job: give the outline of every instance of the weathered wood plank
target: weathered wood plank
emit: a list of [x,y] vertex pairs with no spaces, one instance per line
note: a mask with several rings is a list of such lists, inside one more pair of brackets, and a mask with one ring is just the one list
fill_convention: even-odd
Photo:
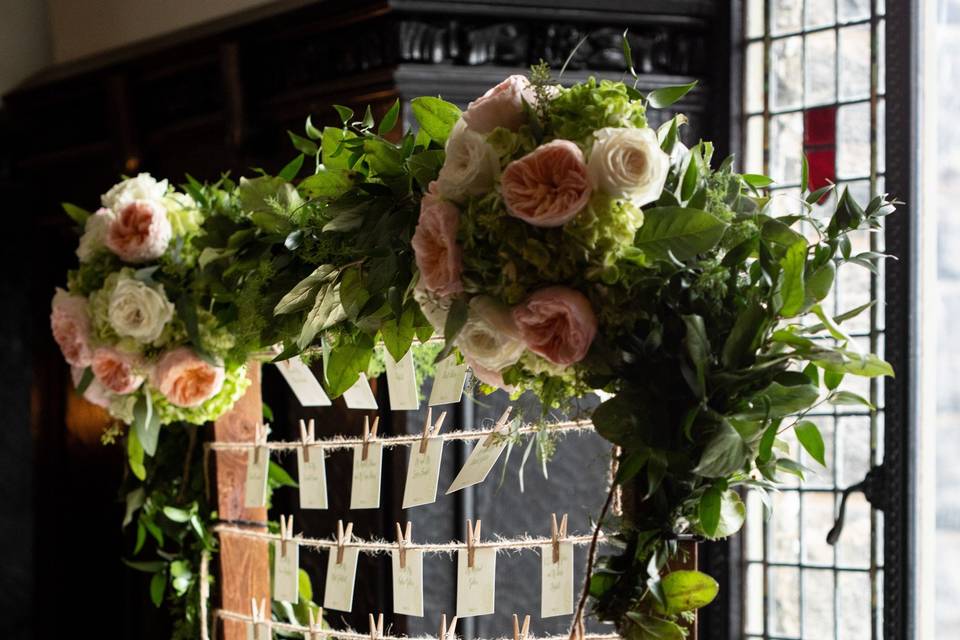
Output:
[[[223,535],[220,542],[220,579],[221,607],[231,611],[249,613],[251,598],[270,600],[269,557],[267,542],[235,536]],[[247,451],[217,451],[216,456],[216,488],[219,519],[242,522],[267,522],[267,508],[244,508],[244,486]],[[231,410],[214,423],[215,440],[223,442],[254,441],[256,425],[262,420],[261,373],[259,364],[253,362],[247,371],[252,383],[246,393]],[[225,620],[221,637],[225,640],[246,640],[245,626],[241,622]]]

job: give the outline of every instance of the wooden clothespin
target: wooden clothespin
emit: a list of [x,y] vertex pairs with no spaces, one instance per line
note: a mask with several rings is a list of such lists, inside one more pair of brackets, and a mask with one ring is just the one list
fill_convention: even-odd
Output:
[[383,637],[384,620],[382,612],[377,616],[376,623],[372,613],[369,613],[369,629],[370,640],[378,640]]
[[481,534],[481,522],[478,518],[474,527],[472,521],[468,519],[467,524],[467,565],[470,569],[474,568],[475,560],[475,553],[476,547],[479,543]]
[[447,623],[447,618],[445,612],[441,617],[441,621],[440,632],[438,640],[455,640],[456,636],[456,628],[458,617],[454,615],[448,628]]
[[530,616],[526,615],[523,622],[522,629],[517,615],[513,613],[513,634],[514,640],[526,640],[529,633],[530,620]]
[[315,422],[312,418],[307,422],[301,419],[299,422],[299,426],[301,435],[301,439],[303,447],[303,460],[306,462],[310,462],[310,447],[315,441]]
[[265,446],[267,441],[267,436],[269,429],[269,424],[263,425],[265,424],[257,423],[255,427],[254,450],[253,448],[254,458],[254,463],[255,465],[260,463],[259,454],[260,456],[260,448]]
[[345,546],[350,540],[353,526],[352,521],[348,523],[345,530],[344,528],[342,520],[338,520],[337,527],[336,556],[336,562],[339,566],[343,561],[343,558]]
[[568,514],[564,514],[558,527],[556,512],[551,515],[551,530],[552,552],[552,561],[554,564],[560,562],[560,539],[567,537]]
[[293,539],[293,514],[289,516],[280,516],[281,556],[286,558],[287,550],[287,543]]
[[363,440],[361,458],[363,461],[367,461],[370,441],[376,439],[379,422],[379,416],[375,417],[372,427],[370,426],[369,417],[365,415],[364,419]]
[[[267,621],[266,614],[267,610],[266,605],[266,600],[262,599],[259,604],[255,598],[251,598],[251,623],[254,629],[254,636],[257,640],[261,640],[260,625],[266,625]],[[270,635],[268,630],[268,636]]]
[[419,448],[419,452],[421,455],[426,453],[428,444],[428,439],[433,436],[439,433],[441,429],[447,413],[446,411],[442,412],[435,425],[431,425],[432,419],[432,407],[428,407],[428,415],[424,426]]
[[406,524],[405,532],[397,521],[396,528],[398,549],[399,565],[401,569],[406,568],[406,545],[412,544],[412,522],[408,521]]
[[323,610],[321,606],[315,616],[312,608],[308,608],[308,625],[307,640],[317,640],[317,637],[322,634]]
[[483,440],[483,446],[489,446],[493,441],[495,437],[499,432],[507,423],[512,410],[512,406],[508,406],[495,425],[488,436]]

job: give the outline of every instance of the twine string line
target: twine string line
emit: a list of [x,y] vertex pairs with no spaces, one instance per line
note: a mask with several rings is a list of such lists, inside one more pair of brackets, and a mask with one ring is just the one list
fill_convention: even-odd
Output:
[[[551,537],[525,537],[521,538],[484,541],[475,544],[474,548],[487,548],[513,550],[532,549],[551,544],[553,540]],[[398,543],[380,540],[366,541],[354,538],[345,542],[342,546],[357,548],[362,552],[371,555],[391,552],[399,548]],[[421,551],[425,553],[436,554],[452,553],[462,549],[467,549],[467,543],[455,541],[441,544],[419,543],[404,543],[406,551]],[[260,531],[255,531],[234,526],[221,524],[213,527],[212,532],[271,541],[281,541],[281,535]],[[302,537],[298,535],[290,540],[301,546],[321,550],[338,548],[337,540]],[[594,534],[558,537],[560,543],[568,542],[578,546],[589,545],[593,540]],[[606,536],[600,532],[598,542],[605,541]]]
[[[370,640],[370,634],[349,630],[340,631],[327,629],[311,631],[316,638],[335,638],[341,640]],[[294,633],[307,634],[311,633],[310,627],[277,621],[268,621],[263,623],[274,629]],[[253,623],[252,616],[216,608],[213,613],[217,617],[247,623]],[[378,640],[439,640],[434,636],[419,636],[415,637],[388,635],[377,635]],[[620,636],[616,634],[590,634],[584,636],[584,640],[619,640]],[[566,640],[566,636],[557,635],[537,638],[528,635],[529,640]],[[513,640],[513,637],[505,637],[496,640]]]

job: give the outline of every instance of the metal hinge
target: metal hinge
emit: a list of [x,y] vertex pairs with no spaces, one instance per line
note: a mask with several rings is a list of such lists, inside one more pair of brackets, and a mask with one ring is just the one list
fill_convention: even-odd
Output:
[[835,545],[843,530],[847,500],[854,492],[861,492],[872,507],[883,512],[886,507],[884,496],[884,468],[882,464],[871,469],[866,475],[863,480],[849,487],[843,491],[837,517],[834,525],[827,535],[826,541],[831,545]]

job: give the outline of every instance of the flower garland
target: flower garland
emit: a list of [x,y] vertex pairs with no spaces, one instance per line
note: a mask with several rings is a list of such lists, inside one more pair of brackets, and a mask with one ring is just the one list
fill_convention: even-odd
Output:
[[[67,207],[83,229],[78,251],[80,265],[53,299],[52,329],[83,395],[133,426],[127,448],[134,473],[145,478],[144,457],[156,453],[158,424],[210,421],[228,409],[244,390],[243,364],[279,344],[277,360],[322,352],[327,393],[335,398],[376,367],[379,344],[397,360],[418,340],[443,336],[437,362],[453,352],[468,362],[485,390],[534,391],[548,410],[598,389],[610,395],[591,415],[598,432],[618,448],[616,485],[631,484],[637,497],[615,535],[620,552],[600,559],[587,586],[595,614],[632,639],[686,637],[682,622],[716,595],[716,582],[700,572],[685,572],[684,584],[663,579],[679,555],[679,535],[718,539],[734,534],[745,520],[739,489],[767,492],[786,474],[804,475],[802,460],[824,465],[823,438],[807,414],[822,403],[871,405],[839,387],[845,376],[892,376],[890,365],[859,347],[842,326],[870,304],[833,317],[823,308],[839,268],[870,267],[882,255],[854,251],[858,233],[875,231],[896,204],[878,196],[863,207],[831,184],[809,193],[804,165],[802,193],[785,216],[775,211],[764,176],[737,174],[729,158],[714,168],[711,143],[682,144],[683,115],[654,130],[647,123],[647,109],[670,107],[694,86],[667,87],[644,95],[625,83],[590,80],[567,88],[556,85],[543,64],[526,76],[512,76],[471,103],[465,112],[438,98],[416,98],[410,106],[420,130],[404,132],[396,144],[385,138],[399,123],[398,102],[377,125],[369,108],[359,121],[346,107],[337,107],[343,126],[318,129],[307,118],[305,136],[289,134],[300,155],[276,175],[202,185],[191,179],[179,191],[142,173],[111,188],[94,214]],[[784,434],[790,431],[806,453],[792,452]],[[314,171],[298,180],[309,157]],[[605,507],[599,520],[611,531]]]

